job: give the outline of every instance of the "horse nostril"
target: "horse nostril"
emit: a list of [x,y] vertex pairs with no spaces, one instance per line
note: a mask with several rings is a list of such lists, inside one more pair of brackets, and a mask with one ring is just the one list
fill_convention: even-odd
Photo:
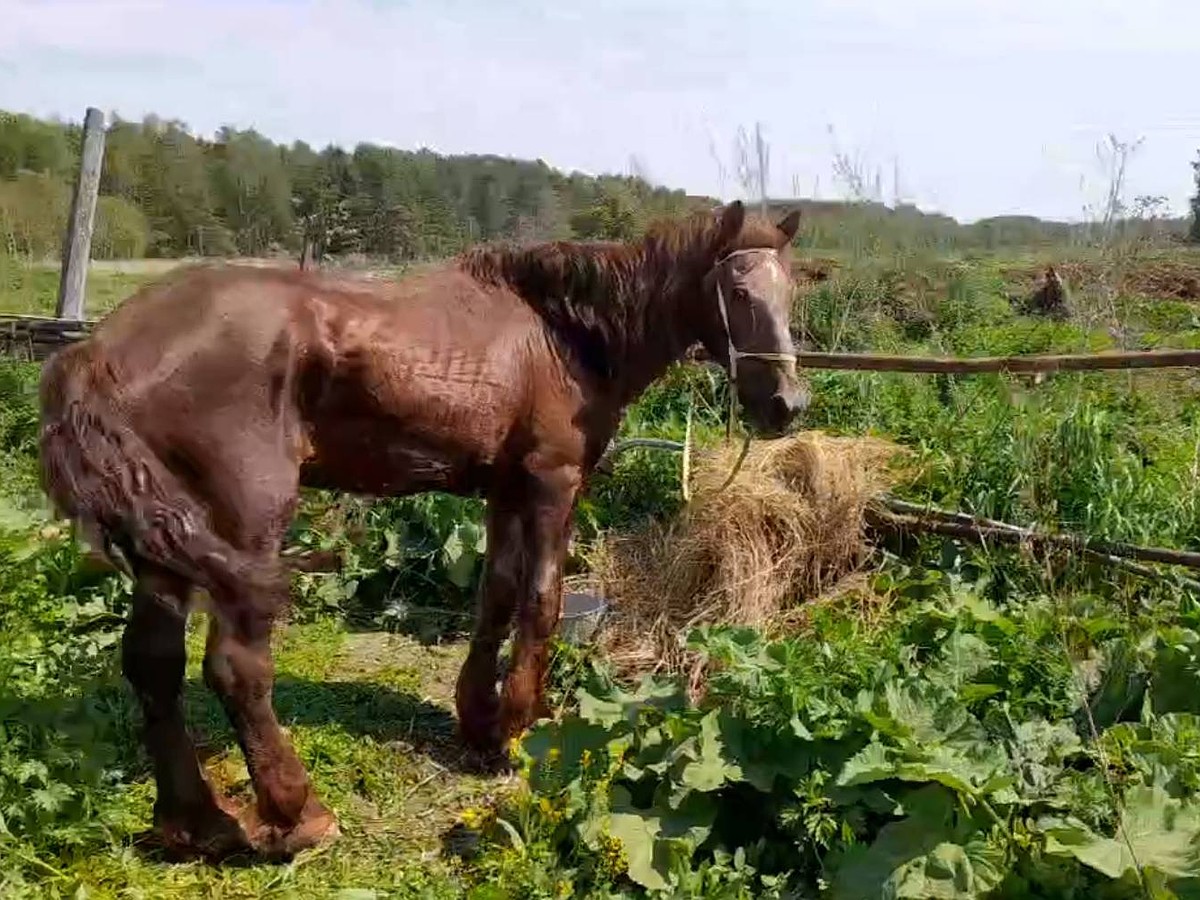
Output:
[[793,395],[775,394],[772,399],[773,415],[781,427],[787,425],[801,409],[797,403],[798,398]]
[[788,392],[775,395],[774,400],[778,410],[789,419],[795,415],[804,412],[808,404],[808,398],[801,392]]

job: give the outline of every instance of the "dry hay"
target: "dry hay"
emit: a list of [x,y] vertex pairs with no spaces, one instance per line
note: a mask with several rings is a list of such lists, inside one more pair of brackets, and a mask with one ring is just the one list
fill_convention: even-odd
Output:
[[696,662],[683,644],[690,629],[706,624],[751,625],[768,629],[781,623],[796,604],[827,592],[860,567],[865,557],[863,513],[868,502],[892,480],[889,464],[900,450],[896,445],[870,438],[839,438],[811,432],[792,437],[753,444],[734,482],[724,492],[719,491],[734,466],[740,447],[723,446],[696,457],[690,502],[676,522],[653,525],[634,534],[608,537],[597,549],[591,566],[598,588],[613,606],[598,640],[619,673],[685,672]]

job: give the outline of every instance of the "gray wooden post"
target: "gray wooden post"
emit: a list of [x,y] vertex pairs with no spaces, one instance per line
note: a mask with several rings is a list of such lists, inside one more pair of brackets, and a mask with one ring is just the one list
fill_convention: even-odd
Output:
[[80,167],[71,206],[67,232],[62,254],[62,264],[56,316],[62,319],[81,320],[83,316],[86,282],[105,139],[104,117],[99,109],[88,107],[85,118]]

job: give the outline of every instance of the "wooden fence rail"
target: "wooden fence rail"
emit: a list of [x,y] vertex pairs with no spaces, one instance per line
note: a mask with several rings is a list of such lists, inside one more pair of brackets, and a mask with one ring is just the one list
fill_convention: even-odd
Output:
[[85,321],[29,316],[0,315],[0,354],[25,360],[42,361],[62,347],[87,337],[93,323]]
[[[802,369],[811,369],[928,374],[967,375],[994,373],[1031,374],[1059,372],[1175,368],[1200,368],[1200,350],[1184,349],[1142,351],[1110,351],[1094,353],[976,357],[933,357],[806,351],[797,352],[797,364]],[[94,321],[0,314],[0,353],[42,359],[58,347],[86,337]],[[688,362],[702,364],[711,360],[701,349],[688,354]]]
[[[995,373],[1032,374],[1072,371],[1085,371],[1200,367],[1200,350],[1186,349],[1168,349],[1144,351],[1108,351],[1092,353],[974,357],[935,357],[856,353],[834,353],[814,351],[798,351],[797,364],[800,369],[811,369],[929,374],[966,375]],[[707,363],[712,360],[703,348],[694,348],[686,358],[691,363]]]
[[1158,368],[1185,368],[1200,367],[1200,350],[1113,351],[1083,354],[1035,355],[963,358],[948,358],[863,354],[826,353],[806,351],[798,354],[798,366],[805,368],[820,369],[967,375],[989,373],[1033,374],[1066,371],[1085,371]]

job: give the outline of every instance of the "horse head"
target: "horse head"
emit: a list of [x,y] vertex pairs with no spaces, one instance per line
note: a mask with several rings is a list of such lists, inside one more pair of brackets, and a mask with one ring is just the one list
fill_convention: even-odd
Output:
[[713,263],[702,284],[706,310],[701,340],[709,354],[723,363],[751,426],[762,435],[779,436],[808,405],[808,390],[798,377],[790,324],[794,285],[790,269],[790,245],[799,225],[800,212],[795,210],[777,223],[747,218],[743,204],[737,200],[721,211],[711,250]]

